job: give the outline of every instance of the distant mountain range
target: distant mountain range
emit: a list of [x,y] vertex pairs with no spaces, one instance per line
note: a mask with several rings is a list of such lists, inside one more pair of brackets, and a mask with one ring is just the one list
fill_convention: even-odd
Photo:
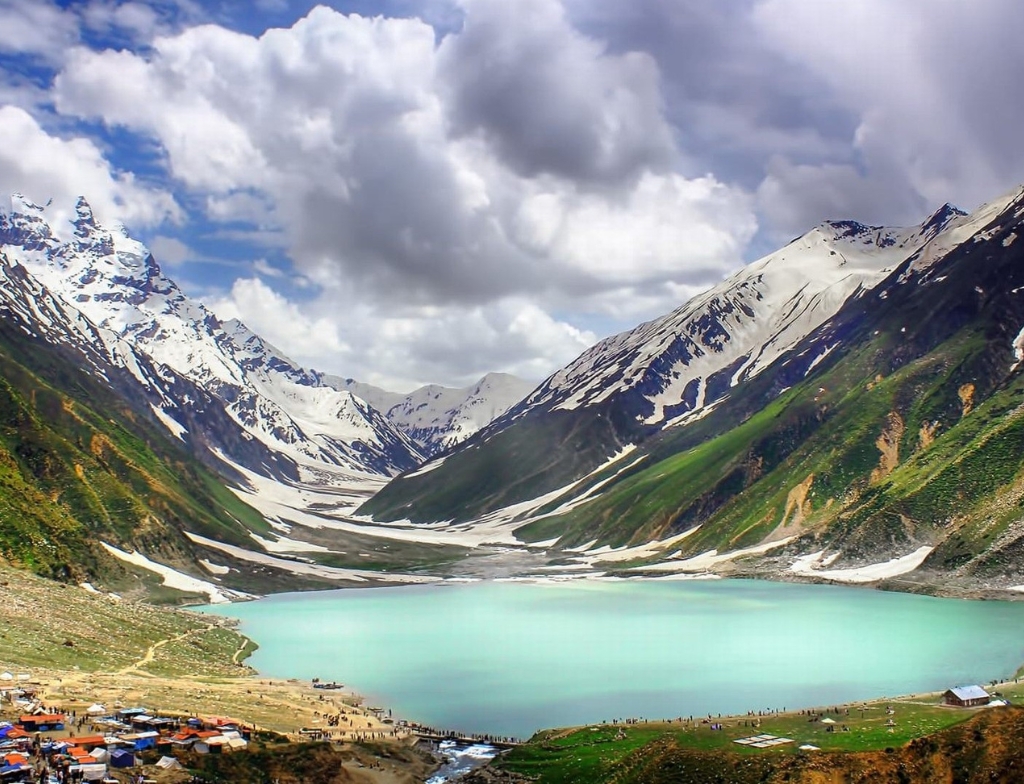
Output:
[[463,388],[449,388],[436,385],[423,386],[405,395],[349,379],[324,376],[324,382],[338,389],[343,389],[368,402],[413,440],[426,456],[434,456],[460,443],[484,427],[524,398],[536,385],[511,375],[500,373],[489,373],[474,385]]
[[[9,264],[16,263],[39,290],[45,289],[56,319],[39,319],[39,332],[48,342],[81,351],[98,374],[109,374],[112,367],[129,370],[140,390],[148,399],[154,416],[214,465],[225,459],[260,474],[294,481],[324,471],[388,476],[417,466],[425,455],[459,442],[520,398],[530,386],[510,376],[492,376],[467,391],[428,386],[406,397],[348,380],[343,383],[299,366],[236,320],[222,322],[200,303],[187,297],[161,270],[148,248],[130,238],[124,228],[98,225],[87,202],[80,198],[74,224],[54,227],[47,218],[46,209],[15,195],[8,214],[0,214],[0,248]],[[20,287],[9,278],[0,295],[14,296]],[[358,389],[384,404],[375,407],[366,397],[352,393]],[[402,414],[384,415],[392,407]]]

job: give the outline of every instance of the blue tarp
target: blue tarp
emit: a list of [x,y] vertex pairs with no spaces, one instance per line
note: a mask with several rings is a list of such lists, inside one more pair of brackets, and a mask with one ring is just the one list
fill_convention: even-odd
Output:
[[112,768],[121,768],[132,767],[135,763],[134,755],[130,752],[122,750],[116,750],[110,753],[109,762]]

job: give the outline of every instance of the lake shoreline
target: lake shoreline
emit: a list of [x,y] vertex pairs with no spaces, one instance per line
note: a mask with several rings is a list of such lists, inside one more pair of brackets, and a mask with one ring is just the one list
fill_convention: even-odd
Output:
[[[407,706],[394,706],[394,700],[384,695],[388,690],[386,679],[384,689],[377,681],[377,676],[367,679],[364,675],[360,675],[358,666],[354,669],[346,666],[342,663],[347,655],[342,649],[336,653],[338,663],[335,668],[338,675],[343,675],[347,683],[353,684],[357,691],[376,696],[370,697],[376,701],[390,702],[398,714],[404,717],[407,715],[416,717],[424,723],[439,726],[449,726],[453,728],[472,729],[478,733],[486,733],[494,735],[510,735],[525,736],[539,727],[546,725],[572,726],[576,722],[562,721],[553,715],[549,721],[546,717],[531,725],[529,731],[517,730],[513,731],[485,724],[478,724],[467,720],[447,722],[437,719],[435,715],[420,711],[404,709]],[[602,596],[606,594],[612,596],[620,594],[618,580],[611,578],[600,580],[583,579],[577,578],[563,581],[547,578],[542,583],[531,587],[545,596],[557,597],[565,591],[549,594],[543,593],[545,588],[575,588],[580,590],[570,591],[570,594],[582,594],[595,593],[599,594],[598,601],[604,601]],[[808,589],[813,587],[803,580],[785,581],[776,581],[728,579],[730,580],[715,581],[714,585],[722,585],[739,586],[732,591],[741,590],[741,594],[751,591],[758,595],[764,593],[764,589],[770,586],[782,590],[787,583],[796,586],[803,583]],[[347,589],[339,589],[339,591],[328,591],[313,595],[306,592],[299,592],[288,595],[276,594],[268,598],[273,599],[275,603],[282,602],[290,603],[289,606],[298,606],[293,603],[302,604],[308,598],[314,601],[317,606],[325,608],[335,600],[331,597],[352,593]],[[1013,650],[1012,656],[1003,656],[1003,663],[985,670],[974,669],[973,680],[982,675],[991,680],[991,676],[1005,677],[1012,669],[1016,670],[1022,659],[1014,641],[1011,646]],[[679,589],[661,583],[661,589],[657,587],[659,581],[650,581],[639,579],[622,582],[623,586],[631,586],[626,590],[628,595],[642,597],[650,592],[646,590],[631,590],[650,583],[656,593],[663,593],[667,590],[670,596],[675,596]],[[849,602],[852,595],[856,605],[865,605],[864,599],[869,599],[867,606],[874,606],[879,603],[870,601],[870,596],[876,596],[881,593],[891,593],[895,596],[902,594],[911,599],[909,592],[892,592],[883,589],[882,591],[850,592],[844,601]],[[436,602],[438,597],[443,595],[434,592],[439,591],[444,591],[444,596],[448,594],[447,588],[457,589],[461,583],[447,581],[442,583],[436,583],[418,588],[414,587],[409,587],[405,590],[428,591],[433,598],[429,601]],[[794,688],[794,695],[784,701],[789,703],[814,705],[818,700],[812,694],[798,701],[799,689],[810,689],[814,686],[801,686]],[[693,705],[695,710],[699,709],[697,702],[704,704],[706,710],[710,705],[705,698],[701,698],[695,702],[693,696],[686,696],[689,692],[680,693],[676,701],[682,704]],[[282,675],[287,674],[303,677],[305,674],[293,669],[285,670],[276,669],[271,665],[257,662],[262,671]],[[360,590],[361,597],[359,601],[370,601],[364,597],[369,594],[375,594],[383,603],[382,607],[389,604],[390,600],[386,598],[391,592],[379,592],[373,589],[366,588]],[[364,642],[369,645],[360,656],[371,659],[382,654],[363,639],[359,639],[355,647],[362,651]],[[259,632],[246,624],[243,628],[243,632],[262,644],[267,642]],[[858,679],[856,669],[844,675],[845,681],[853,685],[859,682],[871,682],[870,678]],[[942,674],[947,671],[945,667],[934,670],[938,675],[931,675],[931,683],[937,685],[945,682],[946,678]],[[880,692],[858,692],[847,688],[846,693],[858,699],[871,699],[873,695]],[[730,712],[742,706],[736,704],[734,699],[732,706],[716,699],[715,704],[716,709],[720,707]],[[675,715],[680,709],[662,710],[647,710],[647,715]],[[712,584],[699,581],[687,584],[700,592],[705,592]],[[924,636],[921,641],[914,643],[915,650],[921,649],[928,646],[932,637]],[[617,715],[613,710],[603,712],[595,711],[592,715],[610,719]],[[788,594],[769,589],[769,596],[775,602]],[[814,604],[828,605],[835,600],[827,595],[822,595]],[[841,590],[856,586],[838,585],[821,585],[822,588]],[[976,615],[975,611],[966,609],[957,612],[967,618]],[[902,693],[904,689],[896,688],[886,688],[882,693]],[[539,665],[535,665],[524,662],[521,666],[525,671],[530,671]],[[950,675],[951,679],[947,686],[958,685],[961,678]],[[323,624],[331,624],[330,615],[325,615],[317,622]],[[227,607],[219,606],[215,612],[228,614],[232,611]],[[438,665],[438,672],[444,672],[449,668],[444,665]],[[798,645],[797,641],[799,634],[787,645]],[[743,672],[743,665],[736,664],[736,672]],[[403,643],[394,643],[398,645],[412,645],[417,643],[410,641]],[[438,609],[439,618],[445,616],[443,609]],[[998,606],[994,603],[983,609],[994,609]],[[322,610],[311,609],[310,612],[327,612],[326,608]],[[363,623],[366,619],[359,616],[362,620],[357,620],[355,630],[359,623]],[[236,609],[252,603],[233,605]],[[431,643],[427,640],[422,641],[423,645],[429,647]],[[492,698],[501,702],[500,694]],[[538,623],[547,623],[547,619],[540,619]],[[304,643],[300,640],[295,643],[301,647]],[[833,700],[832,691],[826,699]],[[567,696],[565,700],[570,701],[576,698]],[[751,688],[751,683],[746,683],[746,689]],[[630,633],[626,631],[623,635],[628,638]],[[1010,607],[1009,603],[1003,603],[1003,607]],[[393,621],[400,624],[400,617]],[[899,610],[899,606],[891,608],[895,611]],[[612,624],[607,628],[614,628],[617,624]],[[500,587],[500,583],[489,587]],[[257,609],[256,613],[261,613],[263,609]],[[982,609],[984,605],[978,605],[978,609]],[[260,654],[265,653],[265,645]],[[781,704],[784,700],[780,699],[777,704]],[[831,632],[822,632],[828,636]],[[690,588],[683,588],[684,593]],[[758,698],[754,703],[762,701]],[[991,616],[986,611],[986,617]],[[396,587],[396,591],[403,590]],[[1005,613],[1003,609],[998,613]],[[531,583],[522,583],[527,586]],[[901,654],[892,654],[897,657]],[[384,610],[378,612],[390,612]],[[353,630],[353,634],[359,633]],[[919,686],[917,692],[921,691]]]

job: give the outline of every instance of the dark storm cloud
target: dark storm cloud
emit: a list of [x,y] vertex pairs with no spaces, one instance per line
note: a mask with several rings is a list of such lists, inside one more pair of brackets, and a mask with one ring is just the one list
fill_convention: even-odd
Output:
[[345,172],[349,188],[344,194],[316,188],[305,193],[292,225],[296,255],[311,259],[337,259],[339,247],[344,249],[347,270],[382,292],[404,293],[412,299],[441,301],[478,300],[537,286],[536,271],[529,258],[520,256],[497,236],[488,215],[467,211],[449,163],[421,148],[414,137],[394,132],[386,124],[374,126],[372,132],[353,138],[352,155]]
[[820,78],[771,49],[759,34],[751,19],[753,0],[723,0],[711,4],[702,0],[568,0],[569,17],[583,32],[606,41],[611,52],[646,51],[659,66],[668,119],[672,124],[689,167],[697,172],[712,171],[719,177],[755,189],[763,176],[766,157],[795,151],[820,159],[846,152],[857,118],[831,99]]
[[657,66],[647,54],[641,52],[605,53],[600,42],[585,37],[571,26],[557,0],[525,0],[515,3],[469,3],[463,30],[445,40],[441,53],[442,80],[449,100],[453,127],[459,133],[482,132],[507,165],[523,175],[553,174],[579,182],[616,183],[631,180],[643,169],[665,170],[675,158],[670,129],[664,119]]

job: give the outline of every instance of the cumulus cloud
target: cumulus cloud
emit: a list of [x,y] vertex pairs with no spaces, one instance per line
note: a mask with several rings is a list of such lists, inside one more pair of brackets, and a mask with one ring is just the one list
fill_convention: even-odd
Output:
[[575,357],[595,341],[595,334],[554,318],[531,301],[511,296],[486,306],[412,306],[385,312],[352,296],[352,292],[333,291],[298,304],[279,293],[259,278],[238,279],[228,293],[206,300],[221,319],[237,318],[300,363],[325,371],[353,377],[393,389],[408,390],[440,379],[452,385],[467,385],[491,370],[506,372],[536,380]]
[[481,132],[504,162],[526,177],[548,172],[578,181],[618,182],[632,179],[648,169],[666,169],[676,155],[671,131],[664,117],[657,64],[647,53],[636,51],[609,55],[601,42],[584,36],[571,26],[558,0],[523,0],[514,4],[481,0],[465,0],[466,21],[462,32],[444,39],[439,58],[443,89],[451,103],[451,121],[459,133]]
[[[506,2],[474,0],[464,5],[465,26],[438,43],[433,28],[418,19],[365,18],[318,7],[290,28],[269,30],[257,38],[208,24],[154,40],[151,52],[75,50],[54,85],[55,106],[65,115],[95,119],[150,135],[164,146],[171,173],[193,191],[206,194],[209,217],[224,221],[258,219],[262,230],[282,228],[298,271],[326,287],[356,280],[368,296],[411,304],[459,303],[468,306],[533,292],[553,303],[575,298],[578,309],[621,286],[703,275],[710,281],[737,264],[754,225],[749,197],[709,175],[687,179],[670,168],[676,149],[662,108],[657,65],[643,52],[607,54],[602,44],[573,30],[555,0],[531,0],[531,14],[510,14]],[[502,101],[488,100],[485,87],[492,82],[505,92]],[[481,82],[468,76],[482,67],[487,72]]]
[[142,184],[131,173],[114,171],[97,146],[89,139],[82,137],[63,138],[49,134],[26,110],[12,106],[0,107],[0,183],[5,183],[8,191],[18,190],[39,203],[54,200],[53,214],[73,215],[73,206],[78,196],[86,195],[97,217],[106,221],[123,221],[126,225],[143,227],[157,225],[166,220],[180,220],[181,210],[171,195],[165,191]]
[[1015,32],[1024,22],[1024,6],[1009,0],[985,0],[975,3],[934,3],[922,0],[900,3],[871,0],[857,3],[823,4],[808,0],[761,0],[752,16],[766,43],[819,78],[827,86],[829,99],[843,106],[857,121],[848,139],[848,160],[811,163],[790,156],[772,161],[764,189],[775,203],[788,202],[787,228],[823,217],[810,192],[828,192],[830,206],[849,215],[891,223],[918,220],[925,210],[951,199],[969,208],[1016,184],[1024,175],[1024,152],[1014,136],[1024,119],[1024,104],[1014,99],[1024,67],[1024,52],[1017,44]]
[[149,248],[161,265],[173,267],[181,265],[190,260],[195,260],[202,257],[187,244],[176,238],[157,234],[148,241]]
[[[915,222],[946,199],[968,207],[1024,180],[1024,149],[1014,137],[1024,121],[1024,104],[1016,100],[1024,55],[1013,36],[1024,21],[1024,6],[1011,0],[822,3],[818,0],[521,0],[391,0],[380,7],[399,18],[365,18],[318,6],[293,24],[254,36],[217,24],[180,26],[200,13],[188,0],[98,0],[76,7],[77,29],[53,3],[12,1],[11,6],[53,16],[59,27],[29,31],[19,44],[0,23],[0,50],[62,48],[60,71],[47,98],[67,129],[83,118],[152,139],[175,184],[211,225],[207,239],[240,241],[274,260],[219,300],[250,321],[280,307],[291,326],[273,339],[291,354],[344,375],[376,371],[411,380],[465,380],[470,373],[564,362],[592,333],[625,327],[668,310],[737,267],[745,255],[801,233],[825,218],[850,217],[879,224]],[[73,44],[99,29],[145,44],[101,50]],[[108,166],[94,146],[91,159],[120,189],[135,184]],[[8,82],[6,89],[19,105],[41,107],[40,96]],[[280,276],[281,249],[294,266]],[[262,6],[282,15],[284,7],[274,0]],[[305,296],[300,307],[278,292]],[[545,339],[530,343],[529,329]]]
[[67,47],[77,41],[79,36],[78,21],[74,14],[63,9],[49,0],[9,0],[0,6],[0,52],[33,55],[47,61],[58,60]]
[[[303,362],[330,354],[348,354],[352,349],[342,341],[336,324],[329,318],[311,316],[307,310],[273,290],[258,278],[238,278],[228,295],[210,300],[208,304],[222,320],[238,319],[270,343],[287,351],[292,350],[292,359]],[[307,349],[294,352],[299,346]]]

